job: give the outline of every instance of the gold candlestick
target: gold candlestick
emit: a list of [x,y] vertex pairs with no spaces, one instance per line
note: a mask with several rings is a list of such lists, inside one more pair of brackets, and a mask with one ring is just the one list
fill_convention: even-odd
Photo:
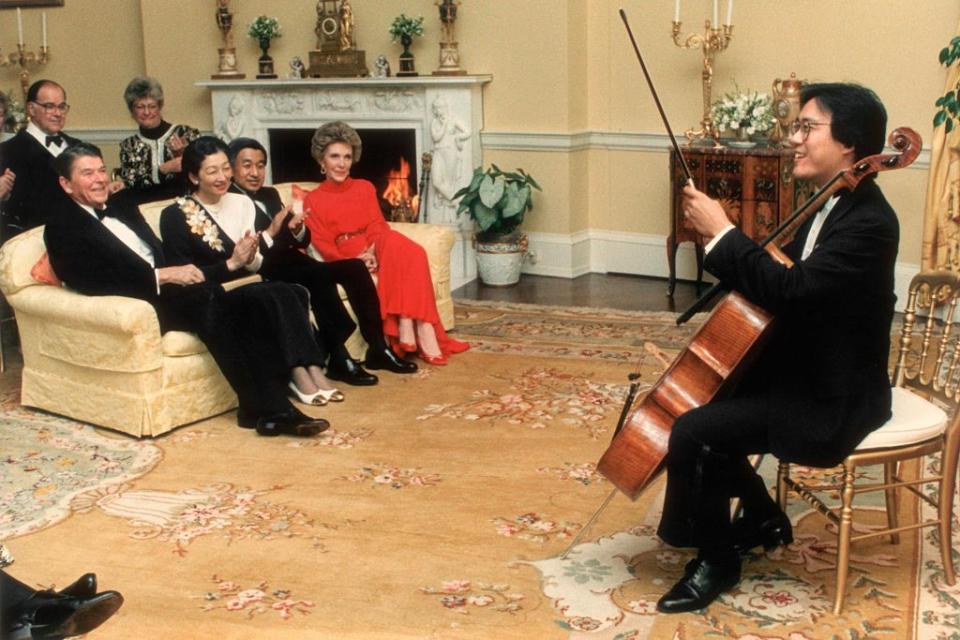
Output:
[[18,44],[17,48],[17,52],[6,55],[0,54],[0,67],[14,66],[19,67],[19,75],[22,91],[25,99],[30,85],[30,73],[29,66],[43,66],[49,61],[49,47],[45,45],[40,46],[39,54],[26,50],[25,44]]
[[676,46],[685,49],[691,49],[700,48],[703,56],[702,86],[703,100],[703,116],[700,129],[690,129],[686,131],[685,135],[690,143],[701,141],[706,144],[711,144],[716,147],[721,146],[719,142],[719,132],[714,123],[711,112],[711,102],[713,63],[715,55],[727,48],[731,40],[733,28],[731,24],[724,25],[720,28],[712,28],[711,21],[705,20],[704,34],[691,34],[685,37],[680,36],[681,22],[677,21],[672,21],[672,37]]

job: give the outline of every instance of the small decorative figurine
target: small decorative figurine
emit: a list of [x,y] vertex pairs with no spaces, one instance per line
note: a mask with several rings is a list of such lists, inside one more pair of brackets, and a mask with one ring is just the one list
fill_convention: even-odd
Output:
[[298,56],[294,56],[289,63],[290,71],[288,74],[288,78],[293,79],[303,79],[305,71],[305,66],[300,57]]
[[381,55],[376,58],[374,65],[375,69],[371,77],[385,78],[391,76],[391,70],[390,65],[385,55]]

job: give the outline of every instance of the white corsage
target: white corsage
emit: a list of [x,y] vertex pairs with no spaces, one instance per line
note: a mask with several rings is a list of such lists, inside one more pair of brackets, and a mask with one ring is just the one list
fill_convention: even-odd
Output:
[[217,251],[224,252],[223,243],[219,236],[219,229],[206,212],[193,198],[182,197],[177,199],[176,203],[184,214],[191,232],[201,237],[206,244]]

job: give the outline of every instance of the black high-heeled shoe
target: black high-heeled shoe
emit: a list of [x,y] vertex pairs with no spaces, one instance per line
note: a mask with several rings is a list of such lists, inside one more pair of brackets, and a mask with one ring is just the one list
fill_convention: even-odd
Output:
[[738,554],[743,555],[755,548],[761,546],[767,551],[793,542],[792,526],[788,517],[782,513],[777,514],[759,523],[755,520],[741,517],[733,521],[731,525],[731,537],[733,548]]

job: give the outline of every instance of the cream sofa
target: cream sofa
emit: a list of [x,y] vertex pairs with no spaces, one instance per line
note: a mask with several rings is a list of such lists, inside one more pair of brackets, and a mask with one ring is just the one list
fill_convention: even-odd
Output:
[[[160,435],[174,428],[230,410],[236,406],[236,398],[202,343],[192,334],[172,331],[161,336],[156,315],[149,303],[125,297],[88,297],[63,288],[43,284],[31,278],[30,271],[44,251],[42,228],[35,228],[10,240],[0,248],[0,288],[16,314],[23,355],[21,402],[26,406],[35,407],[139,437]],[[392,225],[424,246],[429,256],[441,318],[445,327],[453,327],[453,310],[449,276],[449,255],[455,237],[448,228],[438,225],[397,224]],[[156,203],[140,208],[155,231],[165,203]],[[347,345],[353,355],[362,357],[366,345],[356,332]],[[289,187],[279,185],[285,199],[289,196]]]

